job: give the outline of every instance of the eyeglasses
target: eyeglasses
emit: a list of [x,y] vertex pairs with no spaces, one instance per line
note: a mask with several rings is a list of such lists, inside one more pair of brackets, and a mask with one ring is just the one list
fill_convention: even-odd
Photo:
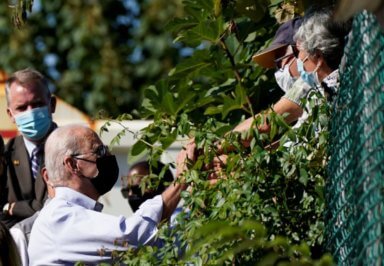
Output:
[[124,188],[121,189],[122,193],[126,195],[126,198],[131,197],[141,197],[142,195],[142,191],[139,185],[134,185],[132,186],[128,186]]
[[285,55],[274,60],[275,66],[276,64],[277,69],[281,69],[282,67],[282,65],[281,64],[283,59],[293,56],[296,58],[298,57],[299,51],[295,45],[289,45],[287,49],[288,50],[290,48],[292,52],[289,53]]
[[95,163],[97,162],[93,161],[83,158],[79,158],[78,156],[90,154],[94,154],[98,157],[96,158],[101,158],[109,154],[109,150],[108,146],[104,145],[99,145],[94,151],[85,153],[79,153],[71,154],[71,157],[76,158],[76,159],[85,161]]

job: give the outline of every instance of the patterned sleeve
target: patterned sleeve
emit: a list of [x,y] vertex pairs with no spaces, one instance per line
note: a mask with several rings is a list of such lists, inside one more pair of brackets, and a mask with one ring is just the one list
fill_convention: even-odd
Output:
[[307,97],[308,93],[310,92],[312,88],[300,78],[293,83],[293,84],[291,88],[287,91],[283,97],[295,103],[300,106],[302,106],[302,102],[301,100]]

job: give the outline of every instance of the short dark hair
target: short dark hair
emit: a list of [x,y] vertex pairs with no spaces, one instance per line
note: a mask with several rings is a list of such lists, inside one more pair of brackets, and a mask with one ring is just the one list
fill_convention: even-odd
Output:
[[16,82],[17,83],[21,85],[26,84],[32,83],[36,83],[40,84],[45,91],[48,98],[52,97],[51,96],[51,93],[49,89],[48,82],[44,75],[43,75],[38,71],[31,68],[27,68],[20,70],[13,73],[6,81],[5,91],[7,103],[9,106],[9,98],[10,88],[12,84]]

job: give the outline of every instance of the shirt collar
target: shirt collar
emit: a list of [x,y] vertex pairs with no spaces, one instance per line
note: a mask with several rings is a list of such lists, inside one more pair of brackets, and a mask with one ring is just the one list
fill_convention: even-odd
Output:
[[335,70],[326,77],[324,78],[322,82],[323,82],[329,87],[336,87],[338,83],[339,77],[339,73],[337,68],[336,70]]
[[55,198],[61,198],[71,203],[84,207],[84,208],[94,210],[99,212],[103,209],[103,205],[100,203],[81,193],[68,187],[55,187]]
[[23,136],[24,143],[29,155],[30,158],[32,153],[32,152],[36,146],[36,144],[30,141]]

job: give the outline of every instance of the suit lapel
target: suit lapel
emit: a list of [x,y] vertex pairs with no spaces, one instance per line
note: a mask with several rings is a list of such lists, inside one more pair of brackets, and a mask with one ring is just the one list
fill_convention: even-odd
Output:
[[15,139],[14,152],[12,157],[12,161],[18,181],[23,198],[25,197],[25,193],[32,191],[34,186],[31,171],[29,156],[22,137],[20,136]]

